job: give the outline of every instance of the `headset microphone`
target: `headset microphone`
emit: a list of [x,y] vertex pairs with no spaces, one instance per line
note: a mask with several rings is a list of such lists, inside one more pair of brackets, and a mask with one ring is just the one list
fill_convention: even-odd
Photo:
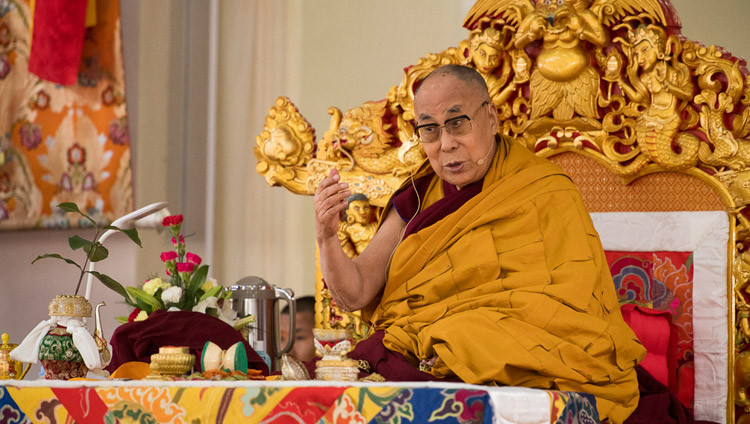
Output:
[[484,163],[485,159],[489,157],[492,153],[493,150],[491,145],[489,150],[488,151],[483,157],[476,161],[476,163],[478,166],[482,166]]

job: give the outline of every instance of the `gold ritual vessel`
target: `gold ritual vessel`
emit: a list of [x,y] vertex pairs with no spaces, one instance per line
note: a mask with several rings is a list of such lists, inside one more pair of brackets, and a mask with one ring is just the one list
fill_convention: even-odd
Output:
[[151,355],[151,370],[162,376],[171,377],[175,377],[188,374],[193,369],[196,360],[195,356],[189,353],[189,347],[184,347],[167,346],[159,348],[159,353]]
[[22,380],[28,372],[32,364],[27,364],[24,370],[23,362],[12,360],[10,357],[10,352],[19,345],[15,344],[9,343],[9,337],[8,333],[2,333],[2,345],[0,345],[0,380],[13,379]]

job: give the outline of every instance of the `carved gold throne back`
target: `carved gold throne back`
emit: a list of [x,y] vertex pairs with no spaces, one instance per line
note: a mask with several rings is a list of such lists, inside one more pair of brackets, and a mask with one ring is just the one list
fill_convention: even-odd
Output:
[[[577,185],[591,214],[627,213],[720,212],[726,244],[720,286],[725,318],[722,348],[726,361],[717,372],[725,377],[720,389],[727,395],[709,418],[732,422],[750,411],[746,390],[750,385],[750,354],[747,348],[750,335],[748,292],[750,277],[750,169],[750,78],[744,61],[715,46],[707,47],[683,37],[677,15],[668,0],[564,0],[557,2],[522,0],[478,0],[465,19],[467,38],[440,52],[428,54],[406,69],[401,84],[392,87],[383,100],[367,102],[346,112],[330,107],[331,124],[318,142],[314,130],[288,98],[279,97],[266,118],[264,130],[256,139],[257,171],[272,185],[280,185],[297,194],[312,195],[323,178],[335,167],[357,196],[358,208],[342,217],[340,239],[346,252],[354,257],[365,245],[379,214],[391,195],[426,158],[414,133],[413,89],[432,70],[447,63],[472,66],[484,76],[502,123],[500,132],[561,166]],[[357,314],[340,311],[328,294],[318,268],[316,279],[317,327],[349,327],[361,338],[368,330]],[[645,237],[654,229],[640,227]]]

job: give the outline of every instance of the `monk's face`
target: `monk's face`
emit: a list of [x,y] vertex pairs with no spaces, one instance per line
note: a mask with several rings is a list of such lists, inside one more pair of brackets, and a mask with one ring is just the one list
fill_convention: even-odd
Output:
[[[443,180],[460,188],[482,179],[489,168],[496,148],[495,137],[498,127],[497,112],[488,95],[481,87],[466,83],[451,75],[434,75],[422,84],[414,99],[416,125],[431,124],[443,125],[446,120],[464,115],[470,117],[471,131],[461,135],[453,135],[441,127],[438,140],[430,143],[421,143],[434,171]],[[488,104],[481,106],[486,100]]]

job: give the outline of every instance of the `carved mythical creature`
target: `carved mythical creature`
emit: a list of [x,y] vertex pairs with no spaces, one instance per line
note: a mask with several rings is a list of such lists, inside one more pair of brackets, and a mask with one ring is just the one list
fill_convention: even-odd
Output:
[[366,102],[363,106],[350,109],[342,116],[340,111],[334,108],[331,125],[323,140],[330,139],[334,150],[350,160],[350,169],[357,167],[368,173],[378,174],[407,175],[411,167],[422,162],[425,156],[416,140],[402,142],[399,147],[387,132],[390,124],[383,124],[387,99],[377,102]]
[[750,141],[746,139],[737,139],[726,127],[724,123],[724,113],[731,110],[734,106],[731,97],[722,92],[718,94],[712,91],[705,90],[695,99],[704,103],[700,115],[701,125],[707,130],[708,136],[714,147],[712,151],[707,145],[701,145],[699,156],[701,161],[709,165],[727,167],[735,170],[744,169],[750,161]]
[[[635,128],[636,138],[641,154],[619,172],[629,175],[635,174],[648,164],[649,159],[655,163],[671,170],[681,170],[696,165],[700,141],[695,135],[684,132],[678,134],[682,122],[680,112],[686,101],[691,100],[694,91],[688,66],[676,61],[672,61],[669,45],[679,49],[679,41],[674,37],[667,38],[662,29],[654,25],[642,25],[628,33],[633,57],[627,69],[628,83],[618,72],[617,79],[620,86],[630,99],[645,106],[645,110],[634,110],[630,113],[636,117]],[[673,147],[673,142],[678,146],[677,152]]]
[[536,40],[542,39],[541,51],[536,59],[535,68],[530,77],[531,120],[541,120],[551,112],[556,122],[570,122],[576,113],[584,122],[598,129],[596,102],[599,90],[599,73],[590,65],[591,59],[582,42],[586,41],[601,49],[609,43],[609,35],[605,25],[634,11],[643,12],[653,20],[664,22],[664,16],[658,0],[597,0],[592,3],[588,0],[538,0],[534,3],[529,0],[480,0],[471,9],[464,24],[468,28],[473,27],[484,16],[504,17],[510,24],[518,24],[513,43],[517,49],[523,49]]
[[[748,292],[748,284],[750,281],[750,251],[747,250],[743,252],[737,252],[733,266],[733,271],[735,278],[735,297],[737,304],[737,333],[735,339],[736,346],[738,351],[741,344],[746,344],[750,339],[750,306],[745,299],[744,294]],[[750,399],[747,394],[747,389],[750,388],[750,351],[746,350],[738,353],[735,359],[735,403],[739,406],[744,408],[746,412],[750,412]]]
[[[510,65],[505,58],[505,52],[512,43],[508,36],[500,27],[505,22],[501,20],[493,21],[484,17],[477,29],[471,31],[469,38],[461,43],[458,50],[459,57],[462,57],[461,64],[474,67],[483,77],[487,84],[490,96],[493,102],[500,110],[501,120],[510,116],[510,108],[506,103],[509,98],[520,84],[528,81],[530,69],[530,59],[523,51],[511,50],[512,62],[515,73],[513,80],[506,85],[510,72]],[[498,77],[497,68],[502,68]]]

